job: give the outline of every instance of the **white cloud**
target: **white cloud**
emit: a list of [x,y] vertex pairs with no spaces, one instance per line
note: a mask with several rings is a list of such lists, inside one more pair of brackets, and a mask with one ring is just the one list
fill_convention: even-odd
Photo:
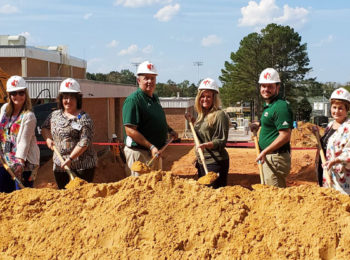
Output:
[[320,47],[330,43],[333,42],[334,38],[334,36],[332,35],[328,35],[328,37],[324,39],[323,39],[317,43],[313,45],[319,47]]
[[296,26],[300,26],[306,23],[309,11],[307,9],[300,7],[293,8],[288,6],[289,5],[284,5],[283,10],[275,4],[275,0],[261,0],[260,3],[253,1],[249,1],[247,6],[241,8],[242,17],[239,21],[239,26],[263,26],[271,23],[288,24]]
[[168,5],[160,9],[154,16],[154,18],[155,18],[162,22],[166,22],[170,20],[178,13],[180,9],[180,5],[178,4],[174,4],[176,5]]
[[87,20],[94,14],[90,13],[87,13],[82,17],[86,20]]
[[135,8],[149,5],[160,4],[168,4],[172,2],[172,0],[116,0],[114,3],[114,5],[121,5],[125,7],[130,7]]
[[106,47],[111,48],[117,47],[116,46],[120,43],[118,42],[119,41],[113,40],[107,44],[106,43]]
[[118,54],[119,56],[130,55],[136,53],[138,50],[138,46],[135,44],[130,45],[127,49],[125,49],[121,50]]
[[142,52],[146,54],[148,54],[152,52],[153,50],[153,46],[152,45],[148,45],[142,49]]
[[213,35],[208,35],[208,36],[203,38],[201,42],[202,46],[207,47],[214,45],[217,45],[221,43],[222,41],[222,39],[216,35],[212,34]]
[[18,8],[9,4],[6,4],[1,7],[0,8],[0,13],[3,14],[8,14],[17,13],[19,12]]

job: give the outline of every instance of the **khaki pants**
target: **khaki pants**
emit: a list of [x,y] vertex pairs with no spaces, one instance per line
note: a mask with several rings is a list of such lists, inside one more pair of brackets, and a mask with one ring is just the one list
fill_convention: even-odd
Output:
[[283,188],[286,187],[286,178],[290,171],[291,167],[291,160],[290,153],[286,152],[285,153],[281,153],[267,154],[266,156],[266,160],[262,165],[264,177],[264,180],[265,184],[269,185]]
[[[151,152],[147,150],[136,148],[132,148],[125,146],[124,151],[126,159],[126,163],[125,168],[126,176],[131,176],[138,177],[139,173],[130,170],[134,162],[139,161],[145,163],[150,160],[151,160],[152,156],[151,157]],[[151,167],[152,170],[157,170],[162,169],[162,160],[160,156],[159,158],[155,159]]]

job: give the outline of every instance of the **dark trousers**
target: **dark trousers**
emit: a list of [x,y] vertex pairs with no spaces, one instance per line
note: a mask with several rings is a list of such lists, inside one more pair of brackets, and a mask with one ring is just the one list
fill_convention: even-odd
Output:
[[[207,164],[208,172],[213,171],[211,172],[219,173],[219,177],[218,178],[211,186],[216,189],[217,188],[223,187],[227,186],[227,179],[229,167],[229,159],[221,161],[210,164]],[[198,178],[205,176],[205,171],[202,165],[197,161],[196,163],[196,167],[198,171]]]
[[[12,179],[11,175],[8,173],[4,167],[0,167],[0,192],[2,192],[9,193],[20,189],[16,182]],[[31,174],[31,171],[24,171],[22,174],[22,179],[21,181],[24,186],[32,188],[33,186],[33,181],[29,181],[29,178]]]
[[[69,183],[70,179],[68,173],[64,172],[54,171],[54,173],[55,179],[59,189],[64,189],[67,184]],[[92,182],[94,177],[95,167],[93,168],[82,170],[77,170],[71,169],[79,178],[84,180],[88,182]]]

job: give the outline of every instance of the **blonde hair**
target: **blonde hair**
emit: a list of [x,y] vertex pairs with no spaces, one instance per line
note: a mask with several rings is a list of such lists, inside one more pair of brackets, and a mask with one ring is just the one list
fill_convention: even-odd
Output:
[[[32,108],[31,99],[30,101],[28,90],[26,89],[24,89],[25,93],[25,98],[26,98],[22,108],[22,112],[26,112],[31,110]],[[7,100],[8,106],[6,108],[5,113],[6,111],[6,116],[8,116],[8,117],[12,115],[14,109],[14,105],[12,100],[11,99],[10,93],[8,93],[9,97],[8,98],[8,102]]]
[[217,114],[216,111],[220,110],[221,101],[219,97],[219,95],[216,91],[210,90],[213,94],[213,104],[209,111],[206,114],[204,111],[200,103],[200,99],[204,91],[207,91],[204,89],[199,91],[198,91],[197,95],[195,99],[195,110],[197,111],[198,115],[196,122],[197,123],[203,120],[204,120],[205,116],[207,116],[208,120],[208,125],[211,126],[213,125],[216,119]]

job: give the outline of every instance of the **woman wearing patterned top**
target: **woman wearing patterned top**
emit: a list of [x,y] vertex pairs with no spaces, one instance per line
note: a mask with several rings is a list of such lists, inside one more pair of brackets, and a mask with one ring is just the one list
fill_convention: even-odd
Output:
[[[11,76],[7,82],[7,91],[9,95],[9,98],[7,103],[1,107],[0,116],[0,137],[1,147],[0,152],[2,157],[14,173],[19,180],[21,180],[25,187],[33,187],[33,181],[34,174],[39,164],[40,153],[36,141],[35,133],[36,121],[35,115],[31,110],[31,102],[29,97],[25,80],[19,76]],[[0,163],[0,192],[11,192],[19,188],[15,182]]]
[[[229,127],[229,117],[219,107],[220,105],[219,90],[218,86],[214,80],[210,78],[205,78],[200,84],[195,101],[195,108],[198,114],[198,118],[196,120],[191,117],[189,113],[185,114],[186,119],[189,121],[195,122],[194,126],[201,143],[198,148],[202,149],[205,158],[205,162],[209,171],[219,173],[219,176],[212,185],[213,188],[217,188],[226,186],[229,167],[229,156],[225,148],[228,137]],[[197,158],[196,167],[198,171],[198,177],[201,177],[205,175],[205,171],[197,153]]]
[[329,137],[326,152],[326,161],[325,165],[331,174],[331,181],[334,182],[330,185],[323,177],[323,187],[330,187],[330,186],[344,194],[350,194],[350,121],[347,116],[350,106],[350,93],[342,87],[334,91],[331,96],[331,115],[335,121],[329,123],[327,128],[331,129],[334,133]]
[[81,110],[82,106],[82,97],[79,83],[75,79],[68,78],[61,83],[60,88],[60,92],[57,99],[59,109],[51,113],[42,126],[42,134],[50,150],[55,146],[65,160],[62,165],[58,157],[54,153],[53,160],[53,168],[55,179],[59,189],[63,189],[69,181],[69,176],[65,173],[64,166],[67,165],[71,170],[75,172],[78,177],[87,181],[92,182],[97,161],[97,157],[92,145],[92,140],[94,132],[93,126],[93,122],[89,115]]

